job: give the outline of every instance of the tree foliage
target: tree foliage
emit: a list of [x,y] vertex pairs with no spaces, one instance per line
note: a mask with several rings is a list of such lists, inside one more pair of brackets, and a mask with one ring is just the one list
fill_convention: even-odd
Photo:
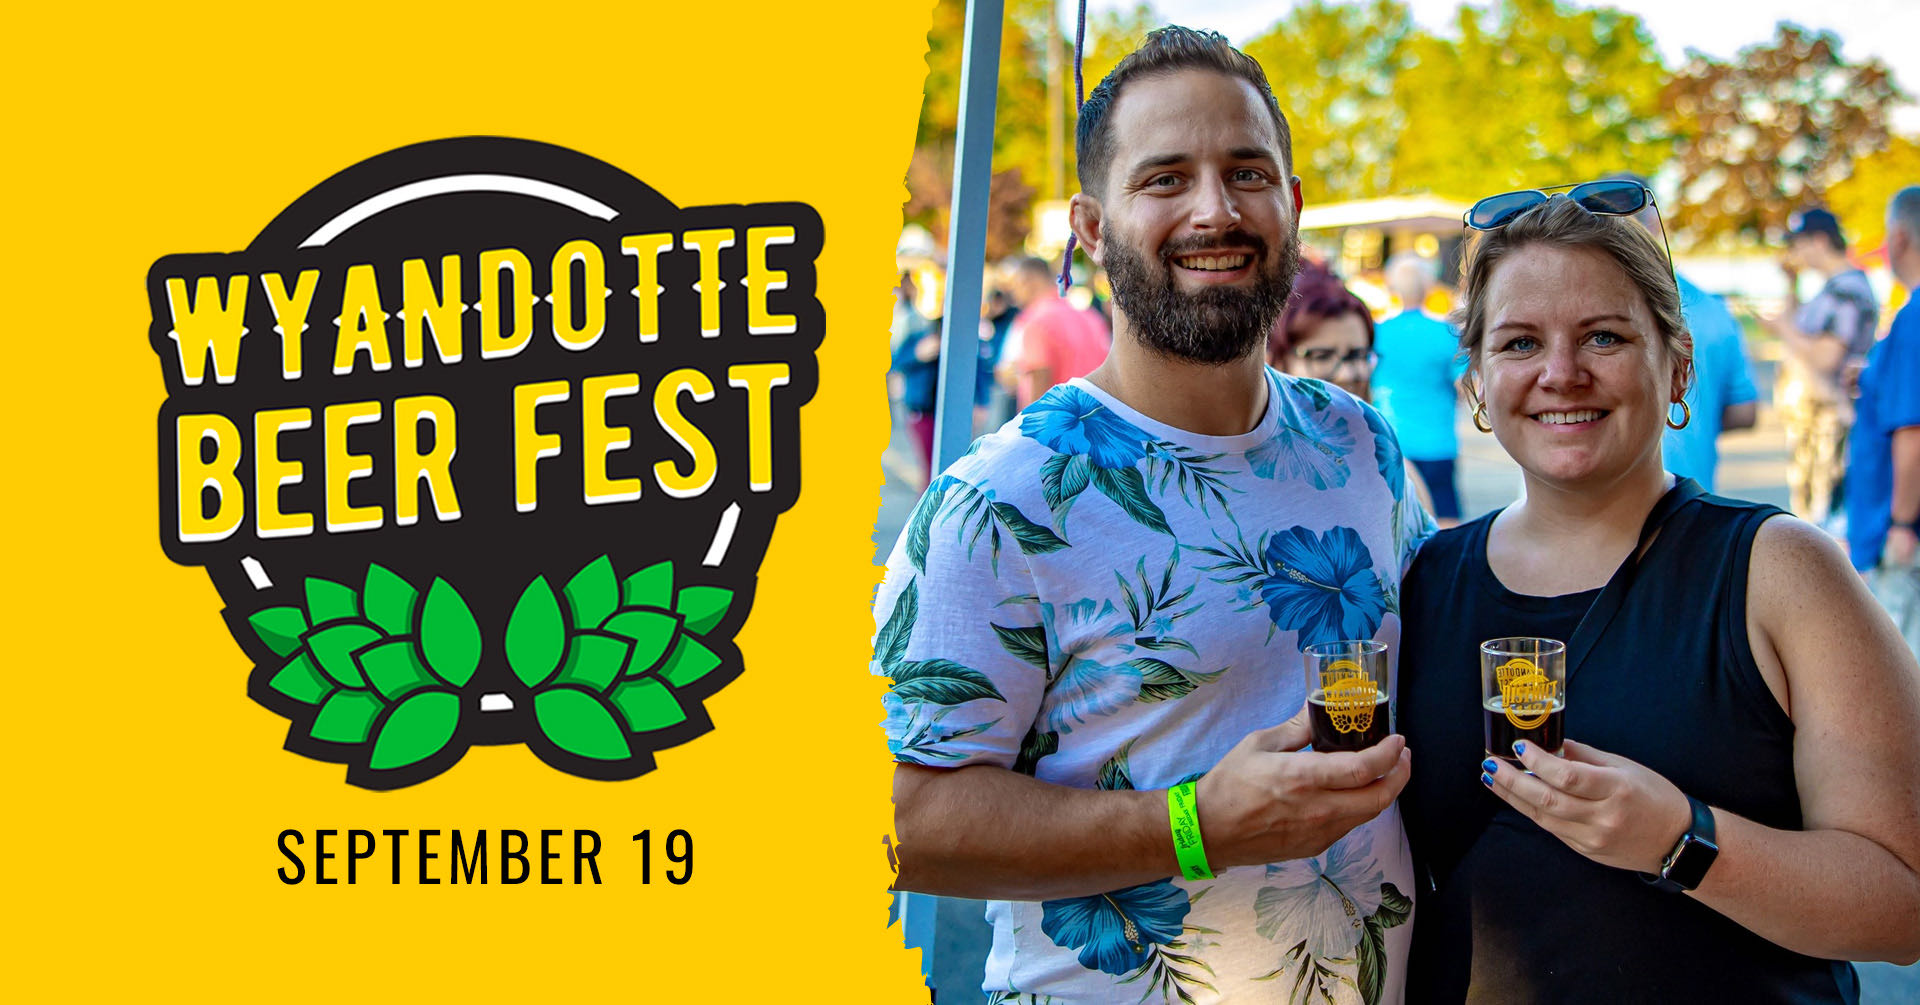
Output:
[[1295,6],[1269,30],[1246,43],[1243,50],[1261,64],[1289,121],[1294,151],[1293,171],[1303,179],[1309,200],[1322,202],[1377,196],[1394,191],[1394,152],[1405,121],[1397,85],[1400,73],[1411,66],[1414,36],[1419,33],[1408,7],[1399,0],[1371,0],[1363,5],[1312,0]]
[[1458,40],[1418,33],[1409,41],[1411,66],[1398,77],[1395,90],[1407,123],[1397,138],[1390,177],[1399,191],[1426,190],[1467,199],[1511,188],[1582,181],[1625,168],[1650,173],[1665,159],[1671,145],[1662,137],[1660,99],[1667,73],[1652,39],[1637,17],[1610,8],[1582,9],[1554,0],[1498,0],[1488,11],[1462,5],[1457,14]]
[[1888,146],[1887,112],[1903,96],[1884,65],[1875,60],[1851,66],[1840,57],[1840,40],[1830,32],[1812,33],[1783,22],[1771,43],[1747,47],[1728,63],[1695,51],[1666,87],[1665,98],[1675,121],[1682,195],[1670,218],[1680,242],[1693,245],[1734,240],[1778,242],[1794,210],[1826,201],[1828,191],[1847,176],[1856,161]]
[[1827,190],[1827,205],[1839,218],[1854,250],[1868,251],[1884,244],[1888,203],[1895,193],[1906,186],[1920,184],[1920,140],[1894,134],[1887,147],[1854,162],[1852,172]]

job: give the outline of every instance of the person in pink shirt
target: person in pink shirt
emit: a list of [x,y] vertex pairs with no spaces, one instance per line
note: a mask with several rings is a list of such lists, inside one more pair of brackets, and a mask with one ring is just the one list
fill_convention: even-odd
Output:
[[1105,360],[1112,340],[1107,323],[1096,311],[1078,309],[1057,293],[1052,268],[1045,260],[1035,257],[1019,257],[1002,264],[1002,283],[1020,309],[1001,366],[1011,376],[1017,407],[1024,408],[1053,386],[1090,373]]

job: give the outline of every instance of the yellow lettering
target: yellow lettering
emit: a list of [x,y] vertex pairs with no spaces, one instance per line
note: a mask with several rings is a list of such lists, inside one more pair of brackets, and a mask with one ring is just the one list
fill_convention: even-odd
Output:
[[327,530],[332,533],[374,529],[382,525],[385,517],[380,506],[356,507],[349,502],[349,487],[353,480],[370,475],[375,468],[370,456],[350,453],[348,447],[348,432],[352,426],[378,421],[383,411],[378,400],[329,405],[324,410],[324,450],[325,514]]
[[785,363],[732,364],[728,369],[728,382],[730,386],[746,390],[748,399],[749,459],[749,487],[754,492],[772,491],[774,477],[771,447],[771,390],[776,387],[785,386],[790,382],[790,367]]
[[[589,240],[575,240],[562,245],[552,258],[552,291],[550,297],[554,334],[560,345],[571,350],[584,350],[595,344],[604,332],[607,294],[604,259],[598,246]],[[583,263],[584,278],[578,293],[584,315],[582,325],[573,327],[573,312],[576,296],[573,286],[573,263],[577,261]]]
[[749,335],[791,334],[797,331],[797,321],[794,315],[769,313],[767,299],[770,292],[787,288],[787,272],[769,269],[766,263],[767,247],[794,244],[795,232],[792,227],[757,227],[748,229],[746,275]]
[[217,276],[198,277],[194,296],[189,300],[184,278],[167,278],[166,284],[173,323],[169,336],[175,341],[183,379],[187,385],[200,385],[204,380],[208,356],[212,356],[217,384],[232,384],[237,377],[239,340],[245,335],[244,316],[248,275],[229,276],[226,300],[222,303]]
[[584,500],[589,505],[634,501],[641,497],[641,481],[637,478],[610,479],[607,474],[607,455],[613,451],[627,449],[632,443],[630,427],[606,423],[605,408],[609,398],[638,395],[640,384],[638,373],[626,373],[587,378],[583,383],[582,420]]
[[622,239],[623,254],[637,258],[637,276],[636,285],[632,292],[638,301],[639,311],[638,337],[642,343],[658,341],[659,333],[659,294],[665,289],[658,283],[658,256],[673,247],[672,234],[631,235]]
[[[243,485],[235,475],[242,451],[240,434],[233,422],[219,414],[179,415],[176,426],[178,517],[178,538],[183,543],[219,541],[231,536],[243,521],[245,506]],[[215,512],[209,516],[204,510],[203,493],[206,488],[214,488],[217,498]],[[215,443],[215,454],[210,462],[202,460],[202,446],[209,438]]]
[[[505,248],[481,252],[479,259],[479,278],[480,342],[482,359],[510,358],[524,349],[532,337],[534,297],[531,292],[531,265],[526,255],[517,249]],[[508,303],[501,304],[499,273],[504,270],[510,273]],[[513,323],[508,331],[506,313],[511,310]]]
[[403,263],[403,366],[415,369],[424,363],[424,334],[427,327],[431,328],[435,348],[441,363],[457,363],[462,359],[461,315],[466,308],[461,299],[461,278],[458,255],[446,255],[441,260],[441,289],[436,297],[425,259],[409,259]]
[[556,434],[541,434],[536,427],[536,411],[540,405],[566,401],[570,395],[567,381],[548,381],[515,386],[514,394],[515,474],[516,508],[518,512],[531,512],[538,508],[537,462],[543,458],[558,456],[561,452],[561,437]]
[[[424,395],[396,399],[394,405],[395,522],[401,527],[416,524],[419,516],[419,482],[425,480],[438,519],[442,522],[457,520],[461,514],[450,471],[450,464],[456,453],[457,431],[455,410],[449,401],[439,396]],[[434,445],[426,454],[420,453],[420,422],[428,422],[432,426]]]
[[381,306],[374,267],[368,263],[349,267],[345,279],[333,365],[334,375],[345,375],[352,372],[357,354],[366,349],[373,371],[385,371],[391,369],[391,359],[385,323],[388,317]]
[[316,268],[299,272],[294,290],[290,295],[286,289],[284,276],[276,273],[263,274],[262,281],[276,320],[276,330],[281,336],[283,380],[294,380],[302,375],[303,336],[320,275]]
[[734,245],[734,231],[729,229],[687,231],[683,236],[683,246],[697,251],[699,256],[698,281],[694,287],[701,294],[701,335],[707,338],[719,337],[720,331],[720,292],[727,286],[719,277],[720,252]]
[[279,437],[283,431],[311,428],[312,409],[300,408],[259,411],[254,418],[255,464],[255,511],[257,536],[262,539],[310,535],[315,524],[310,513],[284,513],[280,508],[280,491],[286,485],[299,483],[303,477],[303,464],[296,460],[283,460],[278,453]]
[[683,368],[670,373],[655,387],[654,408],[658,422],[690,456],[693,465],[683,476],[672,461],[662,460],[653,465],[656,478],[664,492],[675,498],[698,497],[711,487],[717,472],[717,461],[711,440],[681,413],[678,400],[681,393],[690,393],[695,402],[706,402],[714,397],[714,389],[706,375],[697,369]]

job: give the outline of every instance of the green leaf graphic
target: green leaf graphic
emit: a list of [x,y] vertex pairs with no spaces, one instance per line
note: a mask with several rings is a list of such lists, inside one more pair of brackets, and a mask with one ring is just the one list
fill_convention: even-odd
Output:
[[322,672],[337,684],[353,688],[365,688],[368,684],[353,657],[354,651],[378,641],[383,637],[372,626],[361,623],[339,623],[311,632],[306,641],[309,649]]
[[917,580],[910,580],[897,599],[887,621],[875,639],[874,648],[875,657],[889,671],[904,659],[917,616]]
[[296,701],[306,704],[317,704],[334,688],[334,684],[322,675],[309,654],[303,653],[284,665],[268,683],[272,689]]
[[585,692],[568,688],[554,688],[534,695],[535,716],[543,732],[559,747],[580,756],[600,760],[619,760],[631,757],[632,752],[614,715],[598,700]]
[[1057,551],[1068,546],[1067,542],[1045,526],[1030,521],[1013,505],[996,501],[992,506],[995,515],[1013,534],[1021,551],[1026,554],[1044,554]]
[[414,607],[418,597],[418,591],[398,575],[376,563],[368,567],[363,596],[367,619],[390,635],[406,635],[414,633]]
[[660,674],[676,688],[685,687],[721,666],[722,659],[699,640],[690,635],[681,635]]
[[660,680],[648,677],[626,681],[612,692],[613,703],[625,719],[629,730],[638,733],[666,728],[686,721],[687,715],[676,697]]
[[1412,899],[1402,893],[1391,883],[1383,883],[1381,893],[1381,905],[1372,917],[1383,929],[1395,927],[1405,923],[1409,919],[1413,906]]
[[625,666],[632,647],[628,640],[616,636],[597,633],[580,633],[571,638],[566,656],[554,683],[580,685],[602,693],[606,692]]
[[1383,930],[1370,917],[1365,920],[1357,955],[1356,986],[1366,1004],[1373,1005],[1380,1001],[1384,991],[1386,955]]
[[338,743],[357,744],[365,741],[378,714],[385,706],[378,696],[363,690],[343,690],[336,693],[324,703],[309,732],[314,739]]
[[907,549],[910,560],[915,568],[924,572],[933,521],[942,507],[946,491],[957,481],[950,476],[943,475],[932,482],[913,511],[907,530]]
[[627,666],[627,673],[632,676],[642,673],[657,665],[670,649],[679,628],[679,618],[661,611],[628,609],[618,612],[604,624],[603,630],[633,640],[634,647]]
[[505,636],[505,649],[508,662],[516,676],[529,687],[536,687],[549,678],[558,667],[566,646],[566,629],[557,598],[544,577],[538,577],[528,585],[517,602],[510,617]]
[[667,609],[671,607],[673,595],[674,572],[671,562],[661,562],[631,575],[623,582],[621,592],[621,605],[628,607],[644,607]]
[[992,627],[1005,651],[1026,663],[1044,671],[1048,668],[1047,646],[1044,627],[1040,625],[1008,628],[993,623]]
[[1172,534],[1163,512],[1149,496],[1142,476],[1136,468],[1110,469],[1096,467],[1091,470],[1091,484],[1138,523],[1161,533]]
[[893,674],[892,692],[904,700],[920,700],[942,705],[955,705],[974,700],[988,698],[1004,701],[1004,697],[984,674],[950,660],[934,659],[931,660],[903,662]]
[[674,610],[684,618],[686,630],[703,635],[713,630],[726,614],[734,594],[732,590],[713,586],[689,586],[680,590],[675,602]]
[[406,766],[429,758],[444,748],[454,735],[458,724],[460,709],[460,697],[452,692],[435,690],[415,693],[396,707],[380,728],[374,743],[370,764],[373,769],[384,770]]
[[289,656],[301,647],[300,637],[308,630],[309,626],[304,614],[298,607],[282,606],[260,610],[248,617],[248,622],[263,643],[279,656]]
[[615,578],[611,561],[607,556],[602,556],[579,571],[566,585],[563,592],[573,624],[578,630],[598,627],[616,610],[620,602],[620,588]]
[[420,639],[422,652],[428,666],[439,678],[456,687],[465,686],[479,665],[482,649],[480,629],[466,602],[452,585],[437,577],[429,590],[421,618]]
[[1092,466],[1090,455],[1081,454],[1056,454],[1041,466],[1043,498],[1049,510],[1058,512],[1064,504],[1080,494],[1089,485]]
[[360,618],[358,596],[352,588],[332,581],[310,577],[305,580],[305,598],[311,622],[317,626],[333,620]]
[[436,681],[417,654],[413,640],[406,638],[391,638],[359,651],[356,658],[369,683],[387,702],[393,702],[421,688],[435,685]]
[[1145,703],[1183,698],[1201,685],[1215,681],[1225,672],[1225,668],[1209,672],[1187,671],[1161,660],[1149,657],[1130,660],[1123,665],[1139,670],[1142,676],[1139,699]]

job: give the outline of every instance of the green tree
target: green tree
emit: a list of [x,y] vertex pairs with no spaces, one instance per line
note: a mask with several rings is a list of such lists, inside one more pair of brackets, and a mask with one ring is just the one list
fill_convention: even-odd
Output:
[[1404,116],[1395,81],[1410,67],[1416,35],[1424,38],[1401,0],[1371,0],[1363,5],[1307,0],[1243,48],[1263,66],[1291,129],[1296,173],[1303,179],[1309,201],[1334,201],[1390,194],[1399,182],[1393,174],[1395,144],[1402,131]]
[[1661,94],[1668,75],[1650,35],[1637,17],[1609,8],[1583,9],[1555,0],[1498,0],[1487,10],[1462,5],[1458,13],[1458,41],[1419,33],[1409,37],[1409,66],[1396,78],[1395,92],[1406,121],[1393,148],[1391,184],[1400,191],[1427,190],[1464,199],[1511,188],[1583,181],[1621,168],[1650,173],[1671,151],[1661,116]]
[[1857,161],[1889,145],[1886,121],[1890,106],[1905,97],[1879,60],[1853,65],[1840,58],[1841,40],[1831,32],[1811,33],[1782,22],[1772,43],[1744,48],[1732,62],[1721,62],[1695,50],[1665,89],[1676,122],[1682,194],[1671,219],[1679,243],[1779,242],[1792,211],[1827,200],[1827,193],[1847,177]]

